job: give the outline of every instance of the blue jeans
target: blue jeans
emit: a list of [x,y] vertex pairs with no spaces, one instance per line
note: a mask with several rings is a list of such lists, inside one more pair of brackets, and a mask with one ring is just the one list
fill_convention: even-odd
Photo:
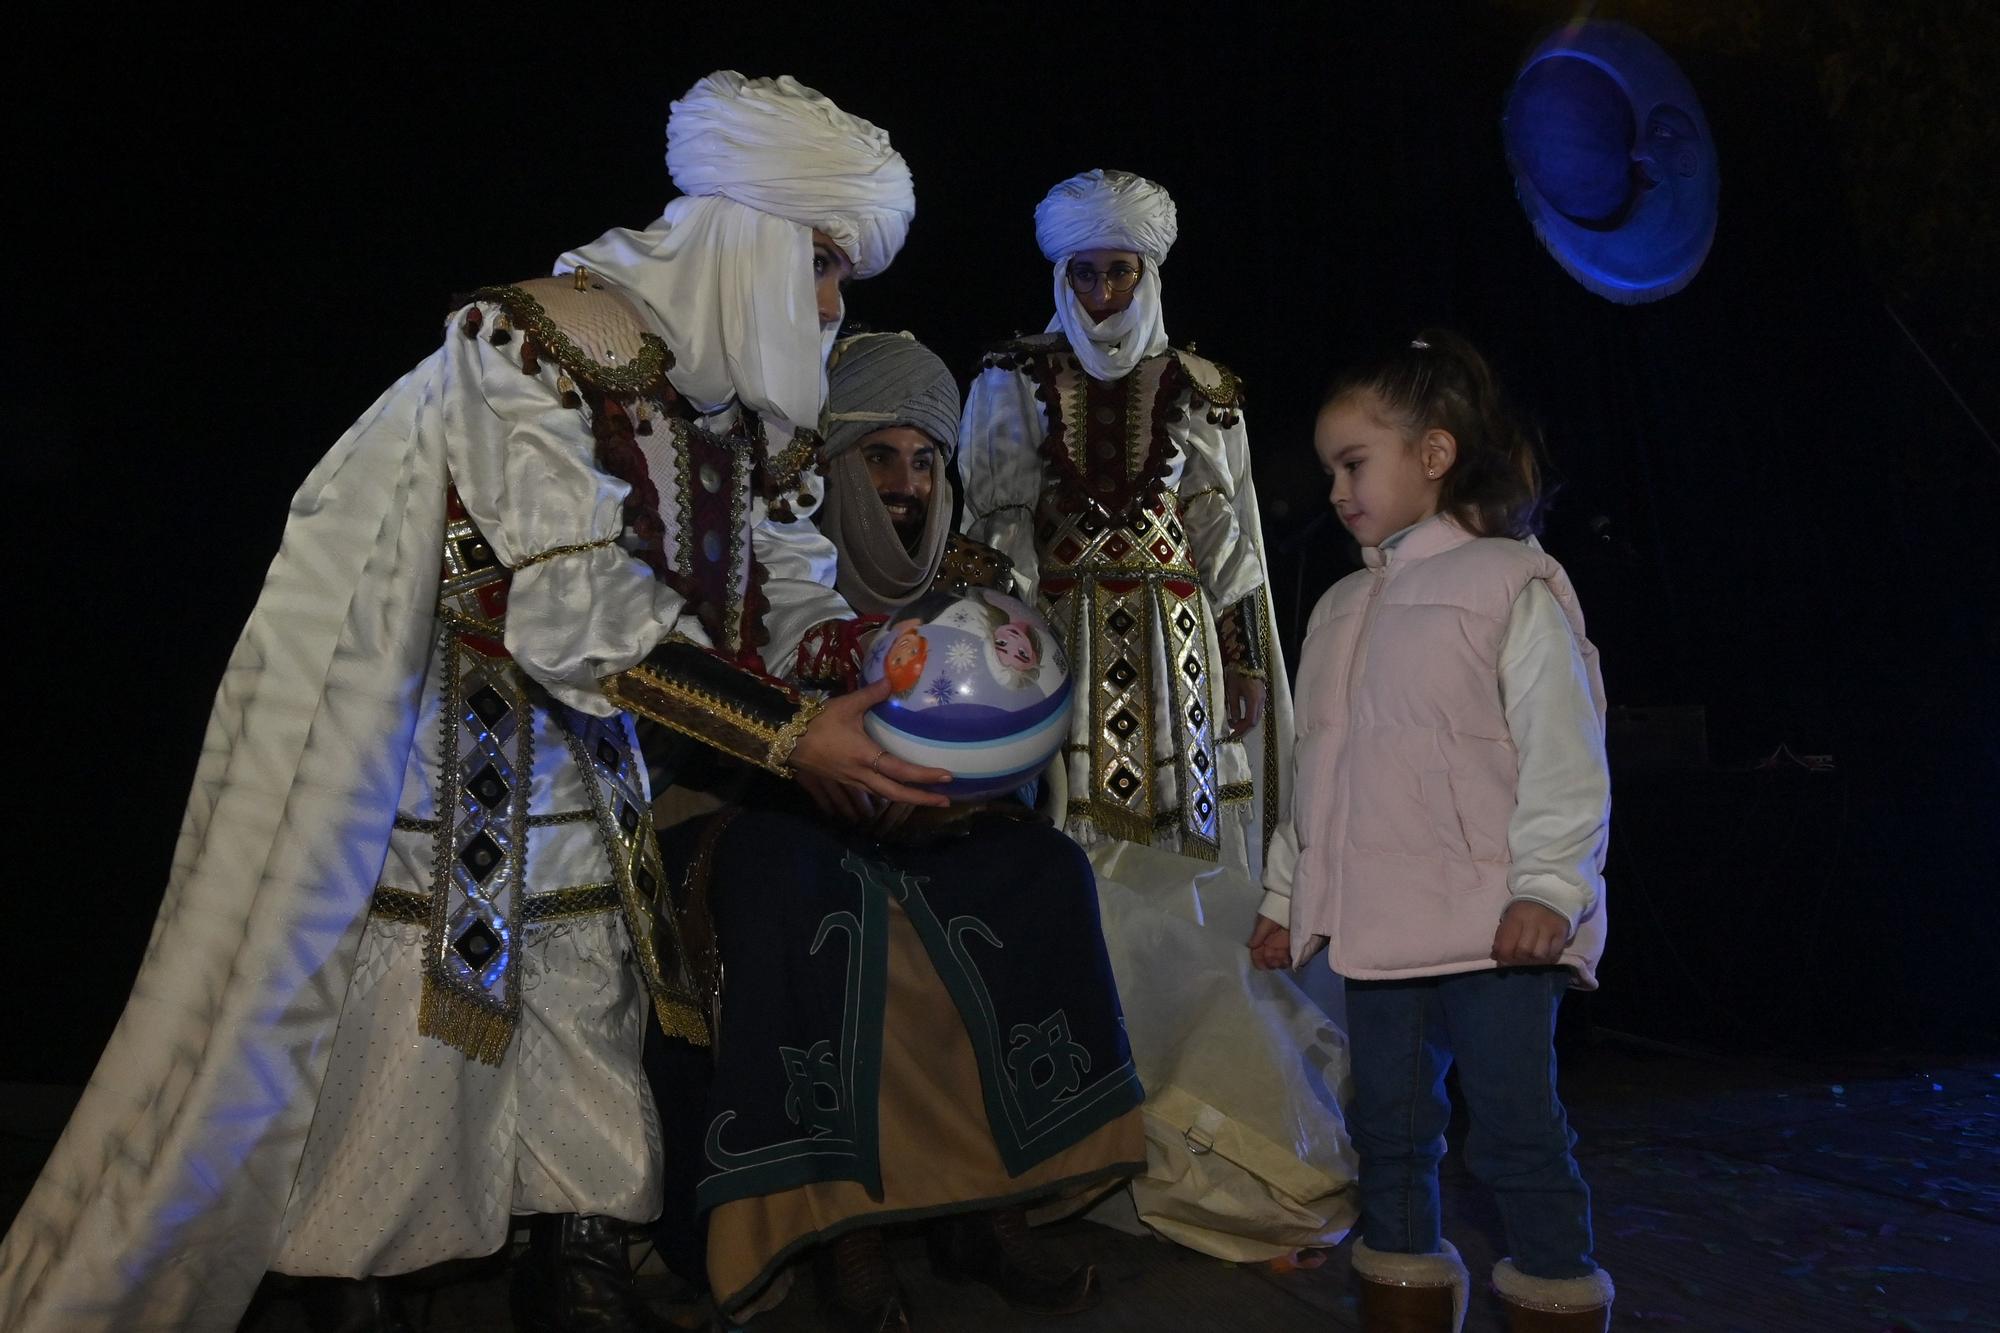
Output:
[[1439,1169],[1450,1111],[1444,1076],[1456,1059],[1470,1123],[1465,1150],[1470,1171],[1496,1194],[1515,1266],[1531,1277],[1572,1279],[1594,1271],[1588,1192],[1571,1152],[1575,1139],[1557,1095],[1553,1023],[1570,974],[1562,966],[1499,969],[1403,981],[1345,983],[1355,1096],[1349,1127],[1360,1157],[1363,1236],[1371,1248],[1384,1252],[1432,1253],[1440,1244]]

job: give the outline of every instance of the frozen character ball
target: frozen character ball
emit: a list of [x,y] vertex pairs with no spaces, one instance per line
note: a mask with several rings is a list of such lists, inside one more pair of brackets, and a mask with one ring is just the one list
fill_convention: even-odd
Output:
[[965,592],[931,592],[890,619],[863,663],[864,681],[890,680],[892,694],[864,717],[865,729],[885,750],[915,764],[946,769],[956,776],[942,790],[952,800],[973,800],[1013,791],[1034,778],[1067,738],[1073,691],[1062,647],[1040,614],[1018,599],[992,590],[975,589]]

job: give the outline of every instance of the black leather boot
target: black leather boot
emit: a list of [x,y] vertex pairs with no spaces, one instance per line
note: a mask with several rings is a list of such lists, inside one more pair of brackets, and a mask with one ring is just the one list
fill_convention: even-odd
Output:
[[933,1270],[946,1281],[982,1283],[994,1289],[1014,1308],[1045,1315],[1071,1314],[1095,1305],[1099,1291],[1093,1266],[1067,1264],[1049,1255],[1041,1243],[1030,1236],[1024,1211],[1018,1208],[953,1216],[933,1224],[926,1238]]
[[512,1281],[514,1327],[522,1333],[667,1333],[676,1326],[650,1308],[637,1294],[629,1259],[625,1224],[600,1215],[557,1214],[532,1217],[528,1251],[516,1258]]
[[310,1333],[415,1333],[415,1324],[409,1320],[397,1289],[379,1278],[355,1279],[317,1277],[299,1279],[299,1296]]
[[880,1230],[876,1228],[859,1228],[822,1245],[816,1257],[816,1278],[822,1311],[841,1333],[907,1333],[911,1326],[904,1300]]

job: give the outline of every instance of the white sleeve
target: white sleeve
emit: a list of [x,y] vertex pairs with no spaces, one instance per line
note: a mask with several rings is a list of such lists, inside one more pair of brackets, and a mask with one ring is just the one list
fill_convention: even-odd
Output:
[[[551,360],[534,375],[523,373],[516,342],[497,348],[484,338],[463,336],[454,318],[445,345],[441,392],[447,461],[459,498],[502,564],[512,569],[504,644],[518,665],[562,702],[597,716],[616,712],[597,682],[639,663],[681,618],[683,599],[616,543],[624,530],[623,505],[629,486],[598,468],[593,437],[583,411],[561,406]],[[491,328],[499,308],[486,306],[486,325]]]
[[[764,623],[770,639],[760,651],[768,673],[780,677],[788,676],[802,640],[813,627],[826,621],[853,618],[854,612],[835,588],[838,550],[809,517],[796,517],[786,522],[773,514],[761,498],[752,505],[752,551],[765,572],[763,591],[768,603]],[[802,475],[798,486],[812,495],[815,506],[824,503],[824,480],[815,468]]]
[[1265,893],[1259,908],[1259,914],[1289,928],[1291,894],[1300,853],[1295,825],[1288,815],[1276,828],[1265,854],[1262,882]]
[[974,381],[968,393],[961,425],[958,467],[965,494],[965,535],[998,549],[1012,560],[1017,573],[1030,588],[1040,586],[1034,532],[1034,515],[1041,496],[1043,470],[1040,449],[1047,428],[1030,378],[1020,372],[995,367],[984,370]]
[[1255,512],[1246,426],[1240,409],[1231,409],[1235,419],[1229,426],[1210,423],[1200,411],[1195,413],[1187,434],[1188,458],[1178,490],[1183,499],[1182,520],[1188,534],[1204,588],[1217,612],[1235,604],[1265,583],[1265,572],[1255,543],[1245,539],[1247,514]]
[[1602,725],[1576,639],[1566,616],[1545,583],[1534,579],[1514,602],[1499,665],[1501,694],[1510,733],[1519,753],[1516,807],[1509,828],[1511,898],[1537,902],[1564,915],[1573,930],[1594,908],[1602,892],[1601,870],[1608,835],[1610,786]]

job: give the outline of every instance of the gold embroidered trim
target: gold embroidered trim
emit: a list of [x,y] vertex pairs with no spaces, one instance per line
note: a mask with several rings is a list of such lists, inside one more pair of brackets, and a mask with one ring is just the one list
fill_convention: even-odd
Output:
[[768,461],[765,470],[768,494],[776,494],[791,488],[814,458],[821,441],[817,433],[804,427],[796,427],[793,439]]
[[791,719],[782,726],[771,743],[765,766],[780,777],[789,778],[794,775],[790,763],[790,758],[799,740],[812,721],[824,707],[823,700],[809,696],[801,701],[801,706]]
[[[583,885],[523,896],[518,911],[519,920],[524,923],[546,922],[616,911],[620,905],[615,885],[608,883]],[[409,924],[428,924],[431,905],[429,894],[381,885],[374,891],[369,915],[373,918]]]
[[502,622],[483,619],[446,607],[440,607],[438,617],[447,627],[461,635],[468,634],[504,643],[505,627]]
[[[1280,745],[1276,720],[1276,700],[1267,697],[1264,729],[1261,744],[1263,763],[1262,821],[1263,855],[1268,858],[1270,845],[1281,817],[1281,778]],[[1256,594],[1258,622],[1266,637],[1267,651],[1273,655],[1271,661],[1281,660],[1275,656],[1279,651],[1275,634],[1275,622],[1266,585],[1260,585]]]
[[[1240,378],[1226,366],[1195,354],[1192,347],[1175,352],[1194,390],[1212,405],[1219,408],[1241,407],[1243,400],[1243,384]],[[1212,382],[1207,381],[1201,371],[1212,370],[1218,378]]]
[[516,572],[548,561],[615,545],[618,539],[614,536],[589,542],[564,545],[548,549],[525,558],[510,567]]
[[[520,1005],[518,948],[508,948],[500,983],[505,992],[496,1000],[476,975],[461,979],[452,965],[449,923],[459,903],[485,902],[499,916],[503,934],[525,888],[529,780],[534,770],[533,706],[511,661],[493,661],[463,646],[449,625],[440,625],[438,651],[444,655],[443,696],[439,717],[441,769],[438,808],[452,817],[441,817],[433,840],[433,867],[418,1032],[455,1048],[478,1063],[500,1065],[514,1033]],[[496,811],[478,818],[474,827],[481,836],[497,828],[505,842],[504,873],[474,895],[457,884],[451,868],[467,845],[465,827],[457,815],[468,755],[463,748],[469,677],[502,696],[514,721],[513,737],[495,737],[492,753],[500,763],[511,738],[515,755],[505,762],[505,774],[513,777],[504,815]],[[495,888],[504,886],[507,907],[501,911]],[[496,724],[479,722],[482,735]]]
[[[1087,821],[1109,838],[1150,845],[1156,832],[1154,818],[1107,801],[1071,801],[1067,817],[1073,821],[1080,818]],[[1176,809],[1163,827],[1170,828],[1179,815]]]
[[586,809],[533,815],[529,817],[528,824],[531,828],[556,826],[580,823],[592,823],[596,819],[593,811]]
[[399,831],[434,834],[440,826],[440,821],[399,814],[395,817],[393,827]]
[[599,682],[606,698],[620,707],[747,762],[763,767],[782,777],[791,777],[788,759],[806,725],[823,705],[817,700],[803,699],[791,717],[777,727],[758,720],[723,696],[664,675],[643,663]]
[[616,886],[608,882],[566,888],[547,893],[527,895],[521,902],[520,917],[524,923],[544,922],[618,911],[620,902]]
[[593,389],[616,395],[657,394],[665,387],[665,374],[674,363],[672,352],[651,332],[640,333],[641,352],[626,366],[605,366],[590,358],[549,315],[537,299],[515,285],[481,287],[466,299],[500,305],[518,326],[542,345],[564,370]]
[[430,897],[426,894],[381,885],[374,891],[370,909],[370,917],[407,924],[427,925],[430,918]]
[[1212,495],[1227,498],[1223,490],[1219,485],[1199,489],[1188,494],[1181,496],[1181,504],[1184,511],[1196,501]]
[[462,993],[437,984],[428,973],[423,984],[418,1020],[418,1034],[444,1042],[476,1062],[492,1066],[500,1065],[510,1044],[514,1025],[510,1016],[477,1005]]

